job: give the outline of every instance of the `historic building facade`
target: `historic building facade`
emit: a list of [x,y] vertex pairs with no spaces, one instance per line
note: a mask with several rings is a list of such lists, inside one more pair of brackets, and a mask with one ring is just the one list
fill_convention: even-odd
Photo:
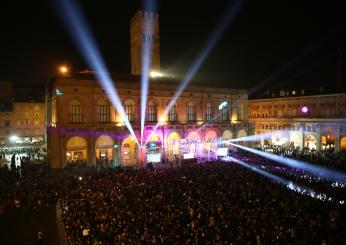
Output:
[[[223,89],[201,86],[188,86],[176,101],[175,105],[171,107],[167,115],[162,114],[179,86],[180,81],[160,77],[151,79],[146,110],[146,120],[143,135],[144,140],[141,147],[136,141],[125,126],[124,121],[109,100],[110,96],[114,96],[101,88],[98,82],[92,74],[85,73],[61,77],[50,78],[46,88],[47,126],[47,138],[48,160],[53,168],[60,168],[75,160],[85,160],[89,166],[95,165],[98,160],[102,159],[126,165],[139,166],[148,162],[171,161],[178,158],[212,158],[217,156],[218,149],[222,147],[222,139],[246,136],[248,132],[247,113],[247,94],[246,90]],[[112,77],[127,117],[131,124],[136,137],[140,142],[141,134],[140,129],[141,75],[145,66],[149,67],[151,71],[160,72],[159,18],[157,14],[139,11],[130,20],[131,75],[116,75]],[[150,64],[142,64],[146,61],[149,49],[151,60]],[[153,132],[157,124],[157,130]]]
[[[197,158],[201,157],[212,158],[216,157],[218,148],[222,147],[222,139],[247,136],[249,130],[247,120],[247,94],[245,90],[223,89],[201,86],[190,86],[183,92],[167,115],[162,114],[180,83],[162,79],[153,79],[150,84],[150,89],[146,112],[146,120],[144,132],[144,140],[148,142],[142,150],[124,125],[124,121],[109,101],[109,94],[101,88],[96,80],[87,75],[53,78],[47,86],[47,126],[48,156],[51,166],[55,168],[63,167],[73,160],[86,160],[89,166],[95,164],[97,159],[108,159],[124,165],[138,165],[163,160],[173,160],[177,157],[189,156]],[[127,116],[135,132],[137,138],[140,139],[140,76],[128,75],[115,75],[113,79]],[[151,133],[158,122],[158,129],[153,133]],[[150,139],[146,140],[150,135]]]
[[8,82],[4,88],[8,92],[1,96],[0,97],[0,146],[14,146],[18,147],[22,146],[39,145],[43,145],[45,141],[45,102],[38,96],[35,98],[12,94],[12,83]]
[[295,96],[295,94],[284,93],[280,93],[281,97],[275,98],[259,99],[249,100],[249,121],[255,126],[255,134],[262,135],[261,145],[280,145],[319,150],[346,150],[346,94],[325,94],[305,96]]
[[13,102],[12,106],[4,111],[0,111],[0,138],[3,145],[15,145],[12,143],[17,143],[17,146],[25,145],[29,145],[36,142],[42,144],[44,143],[45,139],[45,103],[41,102]]

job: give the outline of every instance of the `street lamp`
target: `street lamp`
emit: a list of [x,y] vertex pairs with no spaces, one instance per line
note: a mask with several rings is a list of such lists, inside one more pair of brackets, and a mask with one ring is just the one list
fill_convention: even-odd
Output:
[[60,73],[64,76],[67,76],[68,71],[68,67],[64,66],[61,66],[59,69]]

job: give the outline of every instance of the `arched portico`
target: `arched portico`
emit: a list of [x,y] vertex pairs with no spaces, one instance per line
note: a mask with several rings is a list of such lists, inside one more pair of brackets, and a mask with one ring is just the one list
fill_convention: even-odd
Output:
[[316,150],[317,148],[318,142],[316,136],[315,136],[311,134],[310,134],[306,136],[305,135],[304,142],[304,148],[307,148],[311,150]]
[[179,156],[180,152],[180,143],[181,137],[177,132],[173,132],[169,134],[167,138],[167,153],[168,159],[172,160],[173,158],[174,160],[175,156]]
[[66,147],[66,158],[67,162],[81,160],[87,160],[88,155],[88,151],[87,147],[88,147],[86,139],[82,138],[84,137],[77,136],[73,136],[75,137],[71,137],[67,142]]
[[95,144],[95,152],[96,156],[94,156],[98,159],[110,159],[108,160],[114,159],[114,151],[113,153],[114,147],[114,141],[110,136],[106,135],[101,135],[103,136],[98,137]]
[[138,162],[138,147],[136,142],[132,135],[130,135],[122,141],[121,150],[121,163],[126,166],[136,165]]
[[346,151],[346,136],[344,137],[342,137],[340,143],[340,150],[345,151]]
[[207,158],[216,158],[217,156],[217,141],[216,143],[217,138],[217,134],[214,130],[210,130],[206,132],[205,139],[205,154]]

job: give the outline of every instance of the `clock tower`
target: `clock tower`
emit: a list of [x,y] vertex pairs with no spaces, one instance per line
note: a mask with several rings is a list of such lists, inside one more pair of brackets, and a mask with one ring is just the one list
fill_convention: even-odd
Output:
[[139,11],[130,19],[130,37],[131,59],[131,74],[136,75],[142,74],[142,58],[144,51],[149,51],[151,56],[151,64],[150,71],[160,72],[160,52],[159,29],[159,15],[152,12]]

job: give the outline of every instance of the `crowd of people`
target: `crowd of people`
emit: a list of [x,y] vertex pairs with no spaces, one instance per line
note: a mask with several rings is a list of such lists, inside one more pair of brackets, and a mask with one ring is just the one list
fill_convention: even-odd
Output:
[[274,145],[269,147],[265,147],[262,145],[257,145],[256,148],[258,150],[265,151],[269,151],[275,154],[284,156],[313,163],[324,166],[332,167],[341,170],[346,171],[346,151],[336,151],[334,150],[330,151],[326,151],[320,150],[320,151],[308,149],[308,148],[301,149],[293,147],[276,146]]
[[[130,168],[88,168],[81,164],[61,170],[51,170],[48,166],[26,165],[20,170],[1,169],[0,178],[0,204],[4,209],[24,207],[37,208],[43,205],[59,201],[66,233],[68,244],[240,244],[341,244],[346,234],[346,229],[343,218],[345,214],[344,206],[334,202],[325,202],[288,190],[285,186],[231,162],[211,161],[202,163],[183,164],[177,167],[136,169]],[[235,157],[257,164],[276,167],[274,163],[255,156],[238,153]],[[328,194],[333,195],[333,189],[327,188]],[[313,186],[310,179],[306,184]]]
[[29,147],[18,147],[4,148],[0,147],[0,167],[5,166],[5,164],[12,164],[13,162],[13,156],[15,156],[15,163],[14,161],[15,167],[16,167],[21,165],[23,161],[34,161],[41,162],[45,160],[46,153],[46,149],[44,147],[41,151],[38,146],[31,146]]

